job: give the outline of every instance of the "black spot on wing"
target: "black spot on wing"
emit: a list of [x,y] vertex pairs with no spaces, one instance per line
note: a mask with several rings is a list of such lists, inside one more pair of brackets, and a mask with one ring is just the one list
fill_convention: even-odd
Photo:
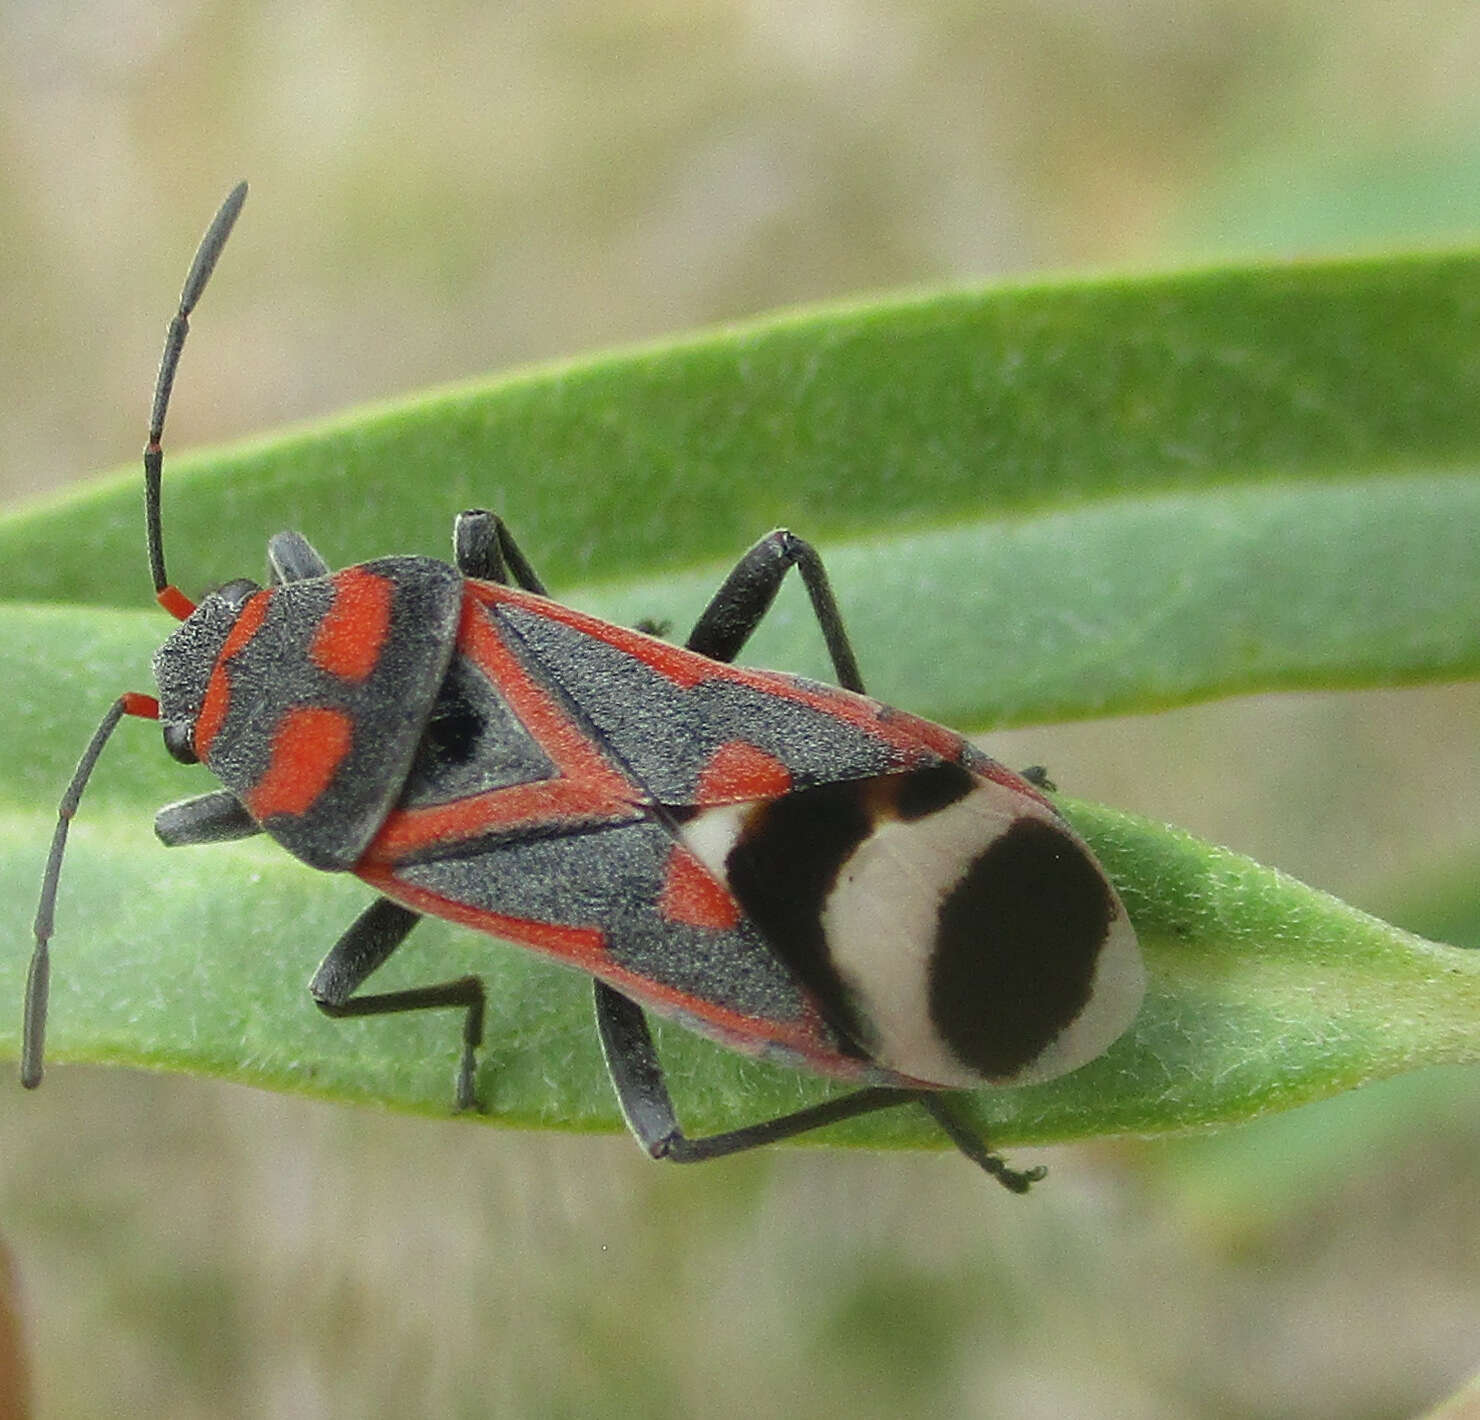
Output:
[[868,801],[870,781],[862,780],[795,791],[755,808],[726,861],[728,885],[749,918],[758,926],[778,957],[816,1000],[825,1020],[841,1035],[844,1051],[866,1057],[867,1051],[848,1043],[860,1040],[860,1022],[831,960],[820,918],[841,866],[874,827]]
[[453,658],[432,707],[398,805],[403,808],[450,802],[493,789],[555,777],[556,768],[481,669],[467,657],[459,654]]
[[918,820],[943,809],[962,798],[974,788],[975,781],[970,773],[958,763],[943,762],[916,771],[889,777],[896,786],[894,809],[900,819],[907,822]]
[[1096,961],[1115,910],[1108,884],[1082,847],[1054,824],[1023,816],[987,847],[941,904],[931,969],[930,1010],[932,1020],[949,1047],[965,1063],[990,1079],[1009,1077],[1028,1065],[1082,1012],[1088,1000]]

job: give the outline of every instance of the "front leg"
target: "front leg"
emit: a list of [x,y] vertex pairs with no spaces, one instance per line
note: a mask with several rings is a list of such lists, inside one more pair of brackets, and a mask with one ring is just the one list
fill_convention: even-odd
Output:
[[482,1043],[486,994],[479,978],[471,976],[428,986],[369,996],[353,995],[371,974],[386,961],[420,919],[421,915],[387,898],[378,898],[348,929],[320,965],[308,987],[317,1005],[326,1014],[335,1018],[396,1013],[425,1009],[458,1008],[465,1010],[462,1051],[456,1081],[456,1101],[458,1109],[473,1109],[477,1104],[475,1086],[476,1050]]
[[231,841],[255,835],[262,830],[235,795],[226,790],[216,790],[165,806],[157,812],[155,822],[156,835],[164,845],[170,847]]

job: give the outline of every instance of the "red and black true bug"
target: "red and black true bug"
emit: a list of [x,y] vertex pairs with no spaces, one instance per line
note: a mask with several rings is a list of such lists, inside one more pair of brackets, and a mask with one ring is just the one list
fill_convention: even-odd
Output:
[[[451,1007],[465,1013],[456,1103],[472,1106],[485,996],[476,976],[377,996],[354,994],[427,913],[537,949],[593,975],[598,1031],[621,1109],[651,1156],[687,1162],[736,1152],[906,1102],[922,1104],[966,1156],[1019,1192],[1042,1172],[1009,1170],[953,1112],[945,1091],[1052,1079],[1098,1056],[1131,1025],[1145,988],[1137,941],[1113,886],[1033,778],[1010,772],[947,730],[867,698],[821,562],[809,544],[783,530],[762,537],[724,581],[681,649],[553,603],[502,521],[476,509],[455,520],[455,567],[425,557],[390,557],[333,572],[297,532],[269,540],[270,585],[235,580],[193,606],[165,577],[160,520],[161,437],[170,391],[191,315],[247,195],[243,184],[223,204],[195,256],[164,349],[144,459],[149,557],[158,601],[183,623],[153,658],[160,699],[127,693],[103,717],[64,795],[42,887],[25,1013],[22,1082],[41,1080],[53,912],[68,825],[103,746],[123,715],[158,718],[171,756],[205,763],[225,787],[160,810],[155,829],[166,845],[215,842],[264,831],[313,868],[354,872],[380,894],[327,955],[309,986],[317,1006],[335,1017]],[[769,1121],[696,1140],[682,1134],[642,1011],[671,1016],[730,1047],[861,1084],[854,1093]],[[732,665],[792,566],[800,571],[842,687]]]

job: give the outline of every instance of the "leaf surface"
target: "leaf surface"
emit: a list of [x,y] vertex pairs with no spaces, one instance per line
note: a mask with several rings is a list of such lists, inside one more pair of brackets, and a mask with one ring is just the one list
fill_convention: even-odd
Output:
[[[872,688],[882,698],[965,729],[1173,706],[1257,689],[1389,685],[1473,677],[1480,662],[1480,257],[1438,255],[967,292],[830,309],[439,393],[225,451],[167,461],[165,518],[172,575],[189,591],[261,568],[266,535],[288,525],[305,530],[335,566],[393,551],[441,554],[456,509],[498,507],[548,582],[575,604],[627,623],[653,617],[687,627],[738,552],[768,527],[787,523],[820,546]],[[980,1119],[1002,1143],[1181,1129],[1242,1118],[1418,1065],[1480,1057],[1480,956],[1415,939],[1235,855],[1105,808],[1070,808],[1122,892],[1146,947],[1153,991],[1133,1031],[1105,1057],[1060,1082],[978,1096]],[[302,988],[315,963],[368,898],[359,883],[312,873],[261,842],[165,852],[148,831],[154,806],[210,786],[163,756],[152,728],[126,724],[96,774],[66,863],[56,944],[50,1057],[207,1072],[274,1087],[446,1113],[456,1029],[446,1017],[323,1021]],[[0,520],[0,670],[11,693],[0,793],[1,874],[16,946],[0,960],[0,1048],[14,1049],[31,911],[57,796],[93,725],[115,693],[149,687],[149,655],[169,626],[147,603],[137,475],[132,471]],[[494,1004],[479,1082],[493,1119],[586,1129],[615,1125],[582,979],[505,945],[428,922],[376,977],[377,990],[478,970]],[[718,1128],[819,1097],[828,1086],[738,1058],[669,1028],[662,1043],[690,1127]],[[804,600],[789,588],[745,659],[822,675],[826,666]],[[925,1140],[931,1128],[908,1111],[835,1131],[869,1144]],[[208,302],[187,361],[207,359]]]

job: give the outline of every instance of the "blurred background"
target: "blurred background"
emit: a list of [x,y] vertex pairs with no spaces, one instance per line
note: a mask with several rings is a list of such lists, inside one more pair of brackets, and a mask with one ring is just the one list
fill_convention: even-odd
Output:
[[[0,497],[12,504],[136,458],[163,331],[194,241],[230,183],[248,176],[254,196],[203,315],[171,415],[174,448],[234,438],[447,381],[832,297],[1073,268],[1130,269],[1475,240],[1480,222],[1480,7],[1454,0],[1328,5],[1269,0],[921,0],[549,0],[541,5],[313,0],[238,6],[202,0],[0,0]],[[649,1165],[626,1138],[536,1137],[377,1115],[191,1081],[59,1068],[35,1098],[0,1087],[0,1213],[42,1416],[844,1415],[1389,1417],[1422,1413],[1480,1365],[1480,1091],[1474,1071],[1429,1071],[1207,1139],[1048,1150],[1051,1181],[1025,1202],[989,1186],[958,1158],[788,1150],[682,1172]],[[1480,688],[1265,697],[1138,720],[1017,732],[988,742],[1009,763],[1044,761],[1071,792],[1173,820],[1421,932],[1480,946]]]

